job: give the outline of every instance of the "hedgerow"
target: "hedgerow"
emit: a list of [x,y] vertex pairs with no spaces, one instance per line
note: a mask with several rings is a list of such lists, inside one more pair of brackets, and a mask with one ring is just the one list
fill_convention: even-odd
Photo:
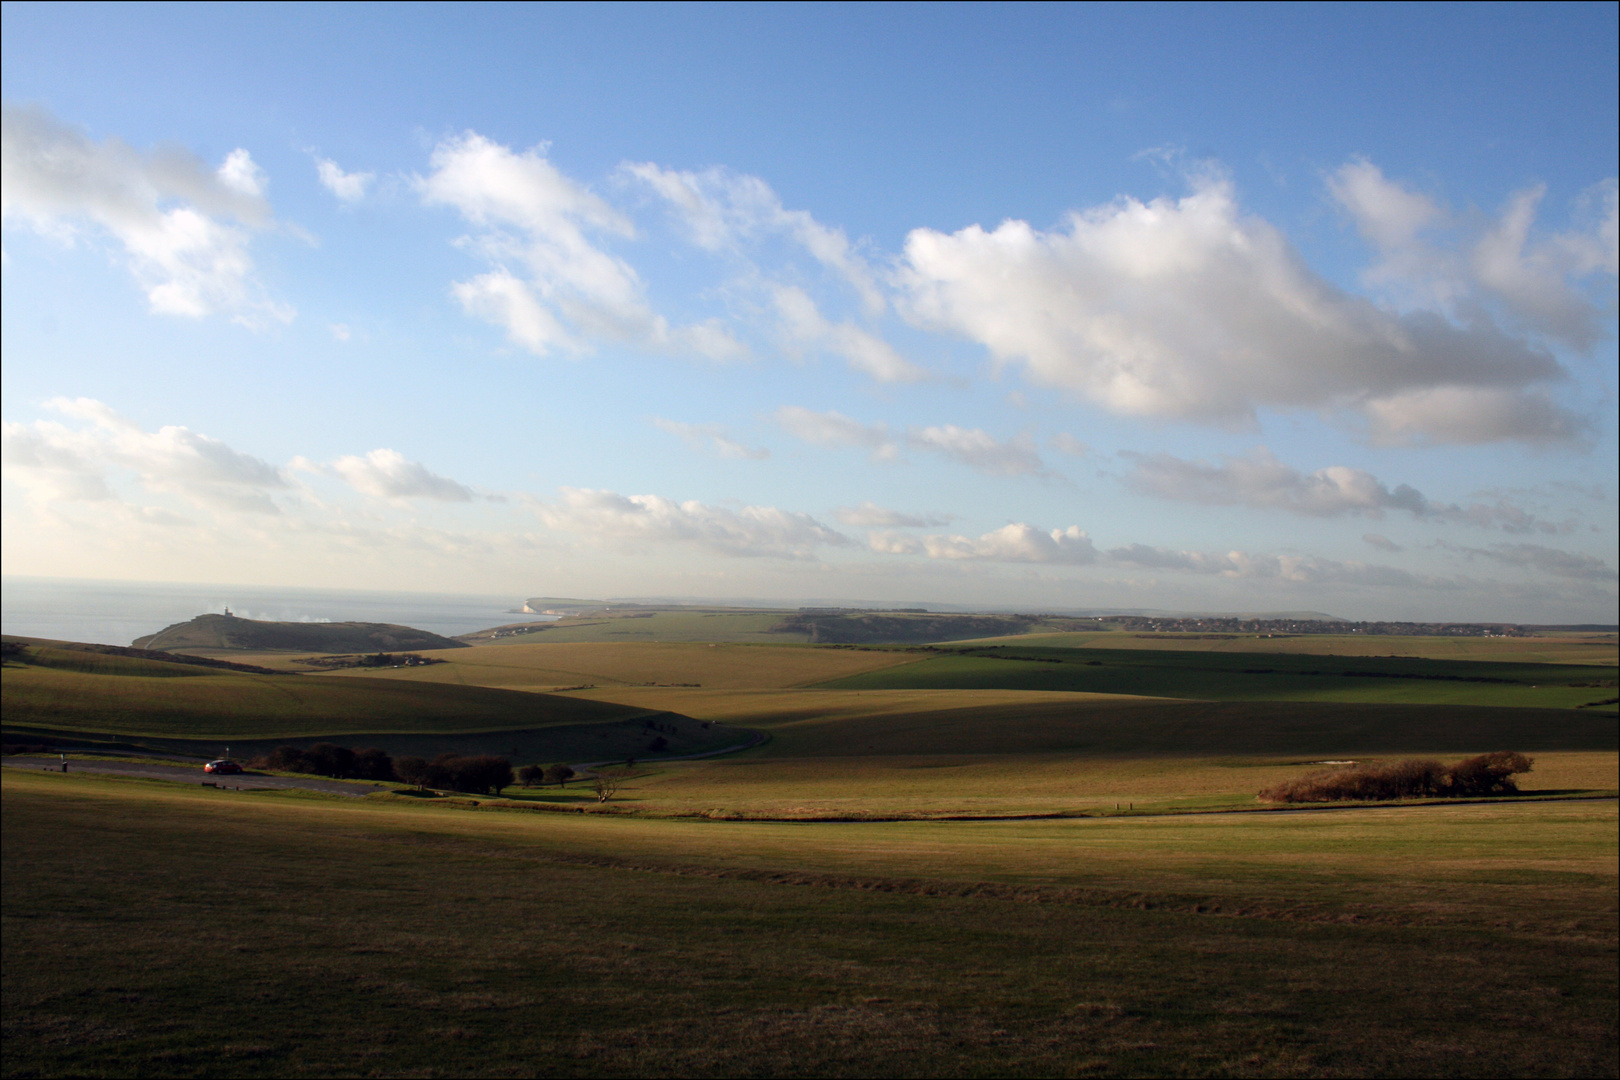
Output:
[[1531,771],[1533,760],[1517,752],[1503,751],[1467,758],[1448,767],[1433,759],[1410,759],[1387,764],[1371,763],[1333,770],[1318,771],[1259,792],[1261,800],[1276,802],[1320,802],[1350,800],[1373,801],[1429,797],[1462,797],[1515,793],[1518,789],[1511,776]]

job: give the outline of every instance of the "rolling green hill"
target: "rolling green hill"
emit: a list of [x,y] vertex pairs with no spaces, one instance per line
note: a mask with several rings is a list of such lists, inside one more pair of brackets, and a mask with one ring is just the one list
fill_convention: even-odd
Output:
[[441,684],[413,684],[395,680],[218,672],[194,666],[34,646],[21,661],[8,660],[0,677],[6,732],[73,732],[100,737],[211,740],[277,739],[373,733],[466,733],[616,722],[648,713],[634,707],[501,689]]

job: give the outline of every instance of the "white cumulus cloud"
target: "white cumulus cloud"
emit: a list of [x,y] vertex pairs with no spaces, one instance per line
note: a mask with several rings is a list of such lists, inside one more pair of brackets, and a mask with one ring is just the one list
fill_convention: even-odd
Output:
[[[1129,200],[1071,214],[1063,228],[1046,232],[1012,219],[989,231],[976,225],[948,234],[922,227],[909,234],[897,280],[905,291],[907,315],[920,326],[957,333],[984,345],[1001,364],[1021,364],[1038,383],[1065,389],[1124,415],[1252,424],[1256,408],[1352,409],[1370,413],[1380,436],[1395,439],[1567,438],[1579,425],[1537,388],[1565,374],[1548,352],[1481,323],[1460,327],[1432,309],[1395,314],[1342,291],[1309,270],[1282,234],[1268,222],[1241,212],[1229,182],[1204,176],[1183,199]],[[1456,419],[1431,425],[1406,405],[1413,394],[1485,395],[1520,404],[1473,425]],[[1425,219],[1418,207],[1377,226],[1393,236],[1415,231]]]
[[[519,153],[470,131],[440,143],[431,155],[432,173],[416,182],[426,204],[451,206],[481,231],[465,243],[493,264],[489,272],[453,285],[452,293],[469,313],[503,327],[513,342],[541,356],[559,348],[584,352],[592,339],[630,341],[663,350],[731,360],[747,352],[717,321],[674,327],[649,307],[639,275],[627,261],[606,251],[594,238],[634,238],[633,222],[600,197],[564,175],[536,148]],[[523,276],[514,275],[508,263],[523,268]]]
[[1358,230],[1380,255],[1380,263],[1366,275],[1369,284],[1394,286],[1405,299],[1446,310],[1468,321],[1477,321],[1479,311],[1495,303],[1507,317],[1531,330],[1580,349],[1590,348],[1603,334],[1603,323],[1612,310],[1613,282],[1608,283],[1603,298],[1594,297],[1583,279],[1595,274],[1616,275],[1616,182],[1612,177],[1585,193],[1581,200],[1589,221],[1564,233],[1550,233],[1535,224],[1547,188],[1540,184],[1515,193],[1495,218],[1450,213],[1434,199],[1386,177],[1376,165],[1359,158],[1338,169],[1327,181],[1331,194],[1349,212]]
[[640,552],[655,551],[672,544],[688,545],[722,555],[807,560],[815,558],[816,548],[849,545],[848,538],[807,515],[765,506],[748,506],[736,511],[695,501],[677,502],[658,495],[623,495],[612,491],[564,488],[561,503],[540,507],[540,518],[551,528],[576,534],[591,542]]
[[346,172],[331,159],[317,158],[315,162],[319,181],[342,202],[355,203],[364,199],[367,189],[375,180],[375,174],[371,172]]
[[265,176],[246,149],[234,149],[220,166],[212,169],[186,151],[164,147],[143,154],[112,137],[99,143],[36,106],[4,106],[0,126],[0,157],[3,161],[3,214],[7,224],[22,224],[69,243],[80,236],[107,236],[117,243],[154,313],[199,318],[219,311],[252,328],[293,318],[293,308],[270,300],[256,278],[249,248],[252,233],[271,224]]
[[1087,534],[1076,526],[1045,531],[1025,523],[1013,523],[975,538],[961,535],[935,535],[918,538],[890,533],[874,533],[869,538],[869,545],[873,550],[888,554],[923,554],[929,558],[942,560],[1085,565],[1096,561],[1097,552]]
[[381,448],[371,451],[363,457],[350,455],[339,458],[332,463],[332,470],[356,490],[378,498],[397,499],[424,498],[441,501],[466,502],[474,497],[471,489],[449,478],[433,473],[420,463],[409,460],[393,449]]
[[289,487],[282,470],[215,439],[181,426],[166,426],[150,432],[97,400],[56,398],[45,403],[50,410],[85,423],[77,428],[46,420],[27,425],[8,423],[5,428],[4,466],[7,474],[42,501],[108,499],[114,497],[107,477],[114,469],[132,473],[147,491],[175,494],[201,505],[234,511],[275,514],[279,512],[268,493]]

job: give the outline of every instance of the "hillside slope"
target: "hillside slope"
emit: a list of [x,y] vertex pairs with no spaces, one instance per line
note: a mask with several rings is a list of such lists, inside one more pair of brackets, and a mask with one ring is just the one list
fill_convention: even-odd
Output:
[[646,714],[636,707],[494,688],[439,684],[412,684],[393,680],[223,672],[144,659],[32,647],[22,659],[8,658],[0,685],[7,734],[31,731],[177,739],[258,739],[311,737],[325,734],[476,732],[615,722]]

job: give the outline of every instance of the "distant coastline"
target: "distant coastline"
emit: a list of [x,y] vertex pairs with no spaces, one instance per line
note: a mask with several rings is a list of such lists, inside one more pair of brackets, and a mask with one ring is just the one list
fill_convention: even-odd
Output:
[[[0,578],[0,630],[7,634],[126,646],[136,638],[202,614],[223,612],[227,605],[235,616],[292,622],[366,621],[411,626],[449,637],[516,621],[512,609],[521,607],[525,595],[391,593],[377,591],[15,577]],[[551,616],[516,616],[535,622],[551,621]]]

